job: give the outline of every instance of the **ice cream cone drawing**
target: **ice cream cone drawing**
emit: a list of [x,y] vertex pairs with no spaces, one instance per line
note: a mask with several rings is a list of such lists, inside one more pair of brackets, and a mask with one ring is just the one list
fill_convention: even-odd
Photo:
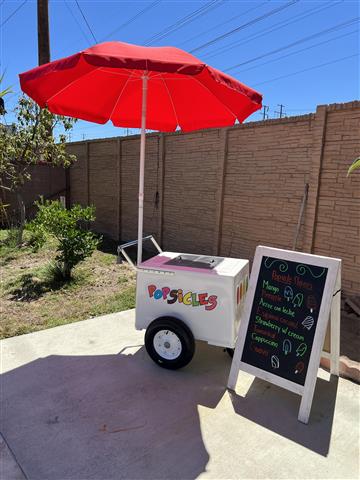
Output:
[[305,366],[303,362],[301,362],[301,361],[297,363],[295,369],[295,374],[299,374],[303,371]]
[[284,290],[284,298],[287,299],[288,302],[292,300],[293,298],[293,291],[291,287],[290,286],[286,286]]
[[303,357],[307,350],[307,345],[305,343],[301,343],[298,347],[296,351],[296,356],[300,356]]
[[314,324],[314,318],[311,316],[307,316],[302,322],[303,327],[307,329],[307,330],[311,330]]
[[292,346],[292,345],[289,339],[285,339],[283,342],[283,350],[285,354],[286,355],[291,352]]
[[297,293],[294,298],[292,303],[294,307],[301,307],[301,306],[303,302],[303,294],[301,293]]
[[271,364],[272,368],[276,369],[279,368],[279,362],[280,364],[278,357],[274,355],[272,355],[271,358]]

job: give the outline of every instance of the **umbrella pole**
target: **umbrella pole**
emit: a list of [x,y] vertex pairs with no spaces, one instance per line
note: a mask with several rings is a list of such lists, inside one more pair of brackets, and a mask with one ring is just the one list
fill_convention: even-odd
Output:
[[139,188],[138,201],[138,244],[137,261],[137,265],[140,265],[142,261],[143,220],[144,200],[144,182],[145,160],[145,144],[146,122],[147,91],[148,79],[147,72],[145,72],[142,78],[142,107],[141,130],[140,158]]

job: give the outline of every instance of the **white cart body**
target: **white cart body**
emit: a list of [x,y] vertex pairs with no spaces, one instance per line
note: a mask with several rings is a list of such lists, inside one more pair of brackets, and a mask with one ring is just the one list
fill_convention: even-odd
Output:
[[196,340],[202,340],[214,345],[234,349],[249,276],[249,260],[221,257],[215,257],[184,254],[172,252],[163,252],[148,260],[143,262],[137,271],[136,310],[136,329],[141,330],[147,328],[152,321],[160,317],[169,316],[183,321],[191,330]]

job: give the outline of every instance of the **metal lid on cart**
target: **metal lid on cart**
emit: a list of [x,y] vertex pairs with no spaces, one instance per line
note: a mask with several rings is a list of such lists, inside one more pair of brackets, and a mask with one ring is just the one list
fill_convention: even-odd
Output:
[[248,263],[248,260],[225,257],[200,255],[196,254],[185,254],[177,252],[163,252],[142,263],[140,268],[151,269],[156,269],[170,271],[179,271],[204,274],[216,275],[233,276],[237,271]]

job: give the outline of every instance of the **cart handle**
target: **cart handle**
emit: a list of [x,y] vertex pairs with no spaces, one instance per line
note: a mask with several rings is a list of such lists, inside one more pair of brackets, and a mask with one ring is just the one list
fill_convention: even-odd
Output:
[[[118,256],[118,262],[120,259],[122,254],[127,261],[133,268],[135,270],[137,270],[137,267],[126,252],[125,253],[125,249],[131,246],[137,245],[138,243],[138,239],[137,239],[118,246],[117,250]],[[149,235],[145,237],[142,238],[143,242],[147,240],[151,240],[153,244],[160,254],[161,252],[162,254],[162,249],[156,241],[153,235]]]

